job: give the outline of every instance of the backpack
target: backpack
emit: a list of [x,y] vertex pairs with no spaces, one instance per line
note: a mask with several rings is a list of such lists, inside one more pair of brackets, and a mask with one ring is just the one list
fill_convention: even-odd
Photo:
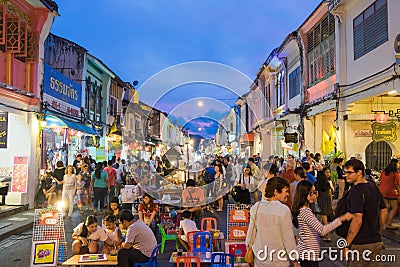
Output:
[[[348,207],[347,206],[347,199],[350,190],[348,190],[338,202],[334,212],[335,216],[335,218],[337,218],[343,215],[349,211]],[[341,223],[343,224],[342,225],[335,229],[336,234],[341,237],[346,238],[350,227],[351,221],[345,221]],[[363,213],[368,214],[366,215],[370,214],[368,209],[365,205],[365,194],[366,193],[362,192],[363,209]],[[357,190],[355,186],[353,190]]]
[[[236,203],[237,202],[244,204],[249,204],[251,203],[247,203],[250,198],[250,193],[248,189],[242,189],[242,187],[237,185],[232,188],[230,192],[232,197]],[[244,178],[245,177],[241,176],[239,183],[241,183],[242,179],[243,179],[244,182]],[[250,176],[249,178],[249,183],[250,181]]]
[[214,181],[214,178],[212,174],[210,173],[205,169],[204,169],[202,173],[203,178],[202,176],[204,182],[207,184],[208,184]]
[[[338,202],[336,207],[334,211],[335,217],[336,218],[337,218],[343,215],[348,212],[347,205],[347,199],[349,192],[350,191],[347,191]],[[346,221],[341,223],[343,224],[341,225],[335,229],[335,231],[338,236],[346,238],[350,225],[351,221]]]

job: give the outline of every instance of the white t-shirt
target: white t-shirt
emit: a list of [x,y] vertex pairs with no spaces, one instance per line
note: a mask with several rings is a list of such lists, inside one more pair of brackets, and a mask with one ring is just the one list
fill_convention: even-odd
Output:
[[254,177],[252,176],[243,177],[245,176],[243,175],[239,176],[238,176],[235,181],[235,184],[245,184],[247,189],[249,189],[250,192],[253,192],[255,190],[254,187]]
[[188,232],[194,231],[198,231],[197,227],[195,222],[189,219],[185,219],[180,221],[180,228],[183,229],[184,235],[181,235],[181,239],[187,242],[187,236],[186,236]]
[[[88,239],[93,240],[99,240],[105,242],[103,241],[107,240],[108,236],[103,228],[99,226],[98,225],[96,231],[89,235],[88,238]],[[78,226],[73,229],[73,235],[80,235],[82,231],[84,222],[83,223],[78,224]]]

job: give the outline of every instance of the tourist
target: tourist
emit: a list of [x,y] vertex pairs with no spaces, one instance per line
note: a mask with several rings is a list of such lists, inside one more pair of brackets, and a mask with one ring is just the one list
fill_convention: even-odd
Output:
[[[385,229],[387,220],[387,211],[384,199],[378,187],[374,184],[366,181],[364,177],[365,173],[365,169],[364,164],[359,160],[354,159],[347,161],[344,165],[344,172],[347,182],[352,184],[347,197],[347,201],[349,210],[353,215],[353,219],[350,226],[346,239],[347,246],[344,250],[344,255],[346,255],[348,248],[358,251],[359,255],[365,255],[364,251],[368,250],[373,253],[369,253],[368,257],[371,259],[381,258],[383,251],[383,245],[380,230]],[[348,266],[382,266],[382,262],[369,261],[360,256],[360,261],[349,259]]]
[[[315,189],[317,190],[318,194],[317,199],[320,210],[319,214],[324,225],[328,224],[328,215],[332,214],[333,212],[332,201],[331,202],[332,192],[332,188],[328,178],[330,175],[330,171],[328,167],[324,167],[322,171],[318,171],[317,177],[317,181],[315,184]],[[331,240],[329,232],[325,235],[324,241],[330,242]]]
[[95,171],[92,172],[91,179],[91,188],[94,193],[93,206],[94,210],[94,214],[97,215],[98,211],[98,205],[100,201],[100,213],[103,213],[104,201],[105,198],[110,189],[108,181],[108,177],[107,173],[103,170],[103,164],[104,163],[100,162],[96,164],[96,166]]
[[66,168],[66,172],[63,179],[63,183],[62,200],[64,204],[64,208],[68,210],[67,218],[71,218],[73,210],[74,202],[74,197],[77,189],[76,184],[77,179],[75,173],[75,169],[72,165],[68,165]]
[[218,209],[215,211],[220,212],[222,212],[223,208],[224,201],[223,198],[224,193],[223,190],[224,190],[223,185],[224,179],[222,167],[220,164],[216,164],[214,167],[215,173],[214,175],[213,192],[214,197],[218,200]]
[[53,177],[57,184],[56,187],[56,191],[58,200],[61,200],[62,198],[63,181],[65,173],[65,169],[63,161],[59,160],[56,164],[56,167],[53,173]]
[[56,185],[54,182],[51,170],[46,170],[46,171],[45,175],[41,176],[41,189],[47,201],[48,206],[54,206],[56,203]]
[[129,267],[133,266],[135,262],[141,263],[146,262],[150,259],[153,249],[157,246],[157,242],[155,237],[153,233],[149,227],[136,215],[135,216],[128,210],[123,210],[119,213],[118,217],[120,224],[123,228],[127,230],[125,242],[122,243],[121,248],[118,252],[118,256],[117,259],[119,267]]
[[[296,245],[292,225],[292,219],[290,210],[285,204],[289,195],[289,184],[285,179],[278,177],[273,177],[268,180],[264,194],[264,198],[253,206],[250,211],[250,223],[246,238],[246,247],[250,247],[251,243],[254,254],[254,267],[265,266],[289,266],[290,263],[288,255],[293,255],[292,252],[296,250]],[[285,251],[286,254],[279,253],[273,254],[271,259],[269,250],[281,251]],[[299,266],[295,259],[294,266]],[[268,253],[264,250],[268,247]],[[268,256],[265,258],[262,256]]]
[[154,204],[154,198],[149,195],[149,194],[145,193],[143,196],[142,201],[139,205],[138,207],[138,211],[139,219],[143,221],[146,225],[150,227],[154,234],[155,236],[157,232],[157,227],[156,216],[158,212],[158,204]]
[[189,251],[189,248],[187,234],[190,232],[194,231],[198,231],[196,224],[192,219],[192,214],[190,211],[186,210],[181,215],[182,218],[180,222],[180,229],[178,235],[180,244],[183,246],[186,251]]
[[240,196],[240,200],[238,201],[242,204],[249,204],[251,203],[251,199],[250,192],[253,192],[255,189],[254,183],[254,178],[252,175],[251,171],[251,167],[247,164],[244,169],[244,173],[240,176],[236,178],[234,186],[239,186],[241,187]]
[[323,236],[340,226],[343,221],[351,220],[353,216],[349,212],[337,218],[331,223],[324,225],[316,218],[310,206],[316,201],[317,192],[314,185],[311,182],[304,180],[298,183],[296,190],[292,209],[294,225],[299,229],[299,238],[297,250],[300,256],[300,264],[302,267],[307,266],[319,266],[320,246],[320,236]]
[[86,218],[85,222],[78,224],[78,226],[73,229],[72,240],[73,238],[72,249],[72,255],[92,253],[90,254],[97,254],[99,251],[99,241],[101,241],[108,245],[113,246],[114,243],[108,238],[108,236],[102,227],[99,226],[97,219],[94,215],[91,215]]
[[386,229],[396,230],[399,228],[393,225],[393,220],[395,216],[398,211],[398,198],[399,194],[398,189],[400,185],[400,176],[399,172],[400,166],[400,161],[397,159],[391,159],[389,164],[382,172],[380,176],[380,183],[379,187],[382,194],[387,208],[388,208],[388,215],[386,223]]

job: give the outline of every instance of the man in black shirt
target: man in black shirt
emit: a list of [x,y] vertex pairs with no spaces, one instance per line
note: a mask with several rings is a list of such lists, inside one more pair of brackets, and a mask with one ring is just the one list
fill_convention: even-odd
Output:
[[[375,262],[377,255],[382,255],[383,249],[383,245],[380,233],[380,229],[384,229],[384,224],[387,212],[383,197],[376,185],[365,180],[365,169],[363,164],[360,160],[352,159],[345,163],[344,168],[344,173],[347,182],[353,184],[349,192],[347,199],[347,205],[348,211],[352,213],[353,217],[346,239],[347,245],[344,251],[345,256],[349,247],[353,251],[358,250],[359,260],[354,259],[350,256],[348,259],[348,266],[382,266],[382,262]],[[363,253],[368,250],[372,253]],[[355,255],[351,253],[348,255]]]

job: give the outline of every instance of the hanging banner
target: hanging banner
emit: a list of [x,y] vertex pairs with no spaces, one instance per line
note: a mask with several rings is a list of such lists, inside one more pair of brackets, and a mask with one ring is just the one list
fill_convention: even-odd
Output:
[[14,192],[27,192],[27,187],[28,167],[28,157],[20,157],[16,156],[15,158],[14,156],[13,174],[12,181],[12,186],[11,191]]
[[0,112],[0,148],[7,148],[8,130],[8,112]]

